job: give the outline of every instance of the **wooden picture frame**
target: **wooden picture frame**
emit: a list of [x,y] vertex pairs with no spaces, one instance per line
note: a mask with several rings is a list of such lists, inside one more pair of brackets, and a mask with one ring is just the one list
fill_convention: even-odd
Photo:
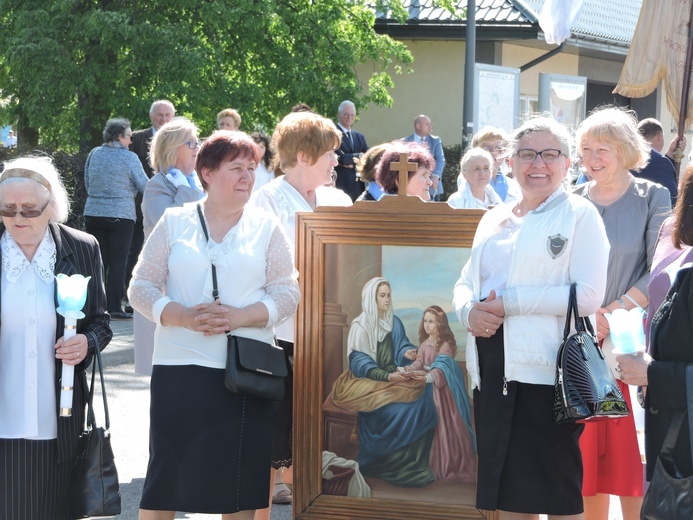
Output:
[[[303,520],[398,520],[402,518],[425,518],[429,520],[447,520],[451,518],[496,519],[495,512],[481,511],[474,507],[474,493],[466,489],[464,503],[458,503],[455,491],[444,491],[450,500],[428,499],[422,488],[395,488],[394,495],[373,491],[372,499],[324,493],[322,476],[322,457],[325,444],[333,441],[330,421],[336,417],[329,409],[325,396],[331,396],[330,383],[336,376],[335,367],[345,363],[347,330],[361,303],[361,291],[369,277],[381,275],[388,263],[382,257],[408,257],[410,253],[418,258],[433,258],[453,254],[468,255],[477,225],[484,212],[477,210],[456,210],[443,203],[425,203],[416,197],[386,197],[378,202],[358,202],[350,208],[320,207],[313,213],[297,213],[297,263],[302,299],[296,315],[297,334],[295,339],[293,448],[294,476],[293,518]],[[451,307],[453,286],[463,265],[450,262],[454,274],[452,282],[447,281],[441,299],[448,302],[446,313],[454,317]],[[410,268],[426,280],[426,273],[433,278],[439,271],[434,262],[416,260]],[[393,306],[397,312],[397,288],[393,286]],[[455,331],[455,339],[466,341],[466,333]],[[422,300],[422,309],[432,303]],[[464,356],[464,347],[458,349],[458,355]]]

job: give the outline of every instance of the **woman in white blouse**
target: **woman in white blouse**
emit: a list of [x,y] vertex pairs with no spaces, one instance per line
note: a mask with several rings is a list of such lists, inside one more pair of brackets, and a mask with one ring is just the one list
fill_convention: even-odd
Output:
[[458,178],[458,191],[451,195],[447,201],[450,206],[461,209],[486,209],[503,203],[501,199],[490,184],[491,173],[493,169],[493,158],[489,152],[481,148],[472,148],[466,152],[461,161],[461,172]]
[[[84,421],[87,386],[84,370],[90,363],[96,348],[103,350],[111,338],[102,273],[103,269],[98,243],[94,237],[61,224],[69,215],[68,196],[57,171],[49,159],[26,157],[6,163],[0,179],[0,250],[1,254],[0,299],[0,448],[0,518],[16,520],[66,520],[75,518],[69,515],[68,489]],[[64,318],[55,311],[55,274],[90,276],[83,318],[78,320],[76,336],[63,341]],[[72,416],[58,417],[59,380],[63,364],[75,366]]]
[[[247,206],[254,181],[254,171],[260,156],[256,144],[242,132],[218,131],[205,141],[197,155],[196,168],[208,198],[166,210],[145,244],[129,290],[130,301],[137,310],[156,323],[151,389],[150,458],[141,502],[140,519],[173,519],[176,511],[220,513],[224,519],[252,519],[255,509],[268,506],[272,432],[267,426],[272,421],[274,408],[271,402],[233,394],[223,386],[227,339],[225,332],[271,343],[275,326],[293,314],[300,298],[290,244],[277,218]],[[216,266],[220,300],[215,302],[212,295],[211,263]],[[207,242],[198,213],[200,203],[210,238]]]
[[[278,177],[253,194],[251,204],[267,211],[278,217],[290,240],[292,253],[295,253],[296,212],[310,212],[319,206],[352,206],[351,198],[342,191],[326,185],[331,182],[331,177],[337,162],[335,151],[341,144],[341,134],[332,121],[312,112],[296,112],[288,115],[278,124],[272,138],[272,145],[278,157],[278,164],[284,175]],[[287,378],[287,386],[284,399],[278,407],[274,425],[275,435],[273,446],[272,466],[274,470],[292,467],[292,378]],[[293,356],[294,320],[287,320],[277,331],[277,336],[288,355]],[[273,502],[278,503],[289,501],[292,495],[280,480],[275,486]],[[254,520],[266,520],[270,518],[270,509],[257,513]],[[293,476],[290,470],[283,473],[284,482],[291,483]]]

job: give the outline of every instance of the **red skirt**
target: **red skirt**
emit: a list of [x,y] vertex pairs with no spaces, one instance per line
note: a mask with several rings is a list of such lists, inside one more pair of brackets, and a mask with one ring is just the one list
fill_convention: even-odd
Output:
[[[594,496],[598,494],[609,494],[618,496],[635,497],[643,496],[643,465],[639,449],[633,416],[632,414],[625,418],[587,423],[580,439],[583,464],[583,496]],[[630,410],[632,408],[628,386],[617,380]]]

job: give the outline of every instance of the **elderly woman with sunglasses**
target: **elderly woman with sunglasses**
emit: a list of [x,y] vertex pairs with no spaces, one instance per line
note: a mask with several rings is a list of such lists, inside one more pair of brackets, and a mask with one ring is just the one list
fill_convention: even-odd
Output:
[[[200,144],[198,137],[198,129],[195,124],[183,117],[176,117],[161,127],[155,134],[151,144],[150,161],[156,174],[149,180],[145,189],[142,206],[144,234],[147,239],[167,208],[181,206],[186,203],[199,200],[203,195],[203,189],[195,171],[195,164]],[[152,364],[154,324],[135,311],[134,318],[135,356],[135,371],[141,374],[151,375]]]
[[[74,518],[69,513],[68,488],[77,452],[78,439],[83,430],[87,387],[84,370],[90,363],[96,349],[103,350],[112,337],[102,276],[103,269],[98,243],[94,237],[61,224],[69,215],[68,195],[54,166],[48,159],[25,157],[6,163],[0,179],[0,252],[2,257],[0,279],[0,500],[0,517],[15,520],[66,520]],[[60,273],[90,277],[83,319],[78,320],[76,336],[63,340],[64,318],[55,311],[55,275]],[[68,417],[59,417],[59,379],[63,365],[75,366],[72,414]]]
[[461,322],[468,330],[466,360],[474,391],[474,405],[478,455],[477,508],[500,511],[500,519],[538,520],[540,514],[547,514],[549,519],[582,520],[582,463],[578,440],[584,426],[575,423],[553,424],[552,413],[557,352],[561,342],[571,283],[577,283],[577,304],[581,316],[587,316],[597,311],[604,295],[609,246],[603,224],[596,209],[582,198],[567,193],[564,186],[570,163],[570,138],[567,128],[551,118],[539,117],[529,120],[516,130],[510,145],[510,164],[523,196],[518,202],[496,206],[482,217],[474,237],[471,255],[454,289],[454,307]]

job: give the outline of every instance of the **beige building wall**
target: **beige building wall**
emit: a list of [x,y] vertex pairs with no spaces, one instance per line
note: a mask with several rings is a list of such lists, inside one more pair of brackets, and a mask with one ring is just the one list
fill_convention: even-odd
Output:
[[[437,41],[404,40],[415,60],[411,65],[412,72],[399,75],[393,75],[395,86],[391,91],[393,106],[389,108],[372,105],[359,111],[355,129],[365,134],[369,147],[378,144],[407,136],[413,133],[413,118],[422,113],[431,117],[434,134],[441,137],[444,145],[460,144],[462,137],[464,85],[465,41]],[[587,76],[590,81],[611,84],[617,83],[622,67],[621,63],[565,53],[561,53],[522,73],[520,79],[520,96],[538,97],[539,74],[546,72],[569,75]],[[543,55],[546,51],[504,42],[501,48],[503,66],[518,68],[528,62]],[[673,138],[674,133],[669,130],[677,126],[668,111],[662,94],[658,98],[658,116],[665,129],[665,141]],[[363,64],[357,67],[359,77],[368,77],[373,69],[373,64]],[[689,141],[693,141],[689,134]]]
[[[365,134],[368,145],[372,146],[411,135],[413,131],[413,119],[420,114],[427,114],[432,120],[433,134],[441,137],[444,145],[449,145],[461,142],[462,124],[465,42],[455,41],[404,41],[415,58],[411,66],[412,72],[393,76],[395,87],[390,91],[394,102],[391,108],[379,107],[372,105],[358,113],[359,121],[353,126],[357,130]],[[367,77],[372,71],[372,64],[366,64],[356,68],[360,77]]]

